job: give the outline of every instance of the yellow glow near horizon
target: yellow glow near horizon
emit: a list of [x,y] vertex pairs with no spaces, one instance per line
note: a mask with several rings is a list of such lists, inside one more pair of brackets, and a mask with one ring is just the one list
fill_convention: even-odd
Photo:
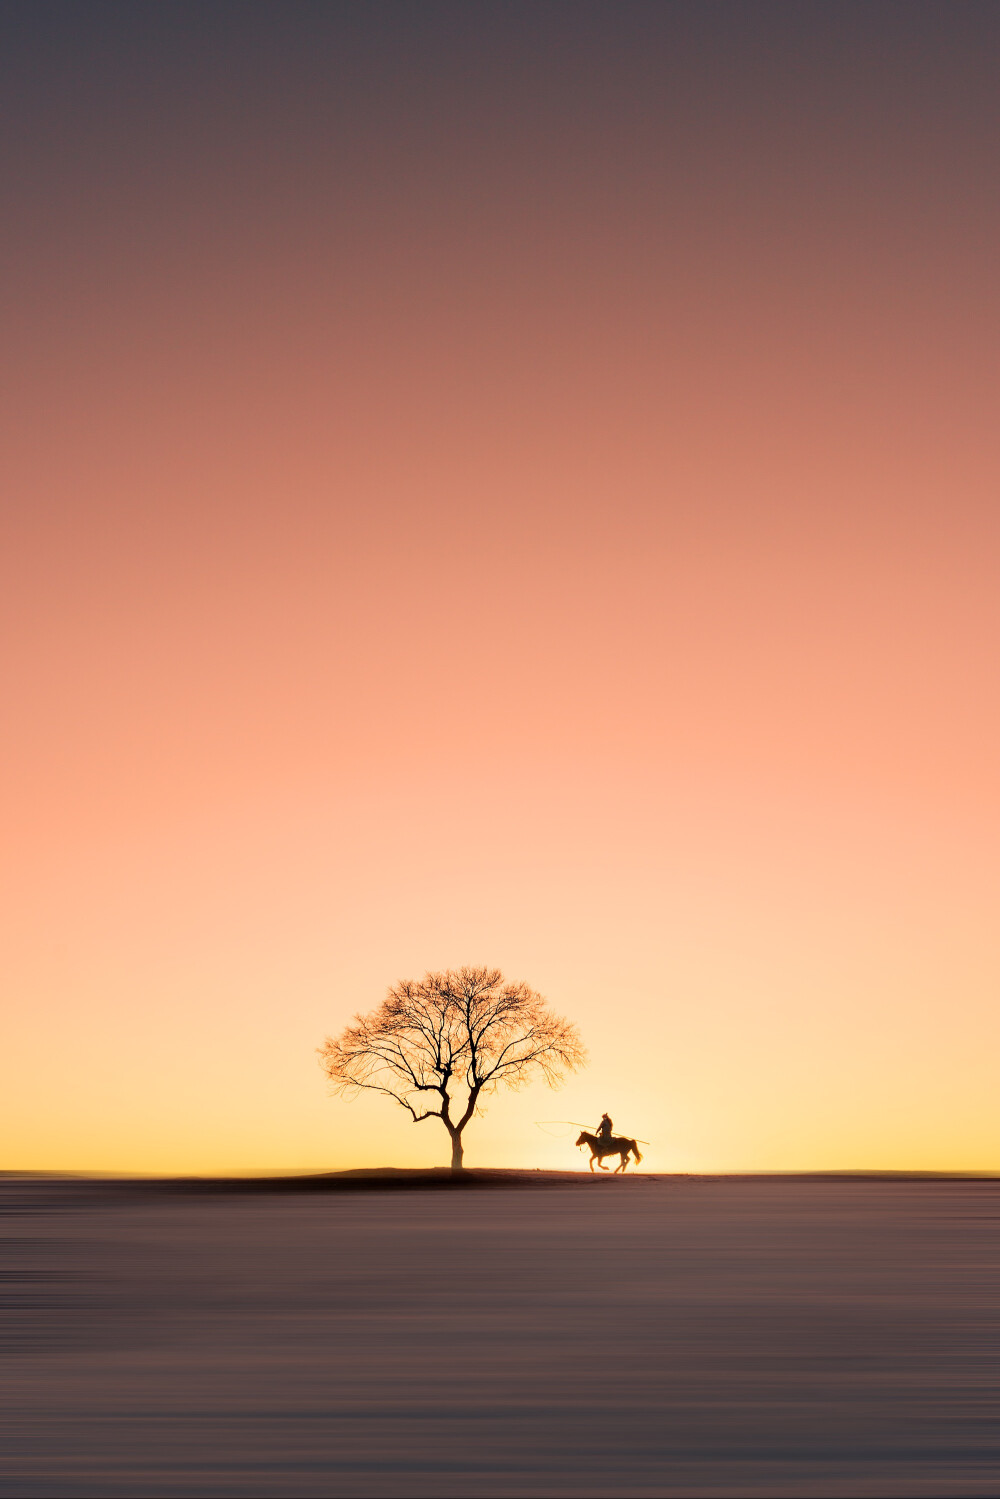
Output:
[[[571,1143],[538,1130],[535,1120],[593,1120],[607,1107],[620,1127],[649,1141],[648,1170],[840,1169],[995,1169],[1000,1159],[989,1061],[998,1035],[979,871],[950,864],[919,867],[914,849],[885,841],[863,871],[843,823],[809,850],[770,814],[765,842],[760,827],[710,831],[695,815],[647,821],[622,797],[616,832],[604,829],[601,861],[588,851],[585,804],[566,792],[533,810],[534,858],[501,807],[478,825],[476,854],[464,829],[421,858],[429,829],[399,836],[398,809],[372,802],[336,827],[285,825],[250,849],[228,828],[185,830],[62,872],[75,909],[52,910],[50,883],[23,934],[21,983],[35,985],[36,1004],[22,1006],[8,1030],[3,1097],[10,1168],[200,1171],[444,1164],[445,1131],[431,1120],[415,1127],[389,1101],[328,1099],[312,1048],[359,1010],[378,1003],[386,977],[417,975],[465,946],[538,985],[554,1006],[580,1023],[592,1060],[560,1093],[498,1094],[467,1132],[467,1163],[572,1168],[583,1164]],[[876,849],[869,820],[852,835]],[[673,847],[665,854],[660,831],[669,821]]]

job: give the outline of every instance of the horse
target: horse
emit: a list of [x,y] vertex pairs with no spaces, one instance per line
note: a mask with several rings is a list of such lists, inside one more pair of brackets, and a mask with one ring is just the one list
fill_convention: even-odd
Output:
[[595,1158],[603,1171],[608,1169],[603,1163],[603,1157],[618,1154],[620,1158],[620,1165],[615,1169],[615,1173],[624,1172],[629,1162],[630,1151],[638,1164],[643,1158],[635,1140],[622,1137],[602,1137],[583,1131],[575,1142],[576,1146],[587,1145],[591,1152],[590,1169],[593,1173]]

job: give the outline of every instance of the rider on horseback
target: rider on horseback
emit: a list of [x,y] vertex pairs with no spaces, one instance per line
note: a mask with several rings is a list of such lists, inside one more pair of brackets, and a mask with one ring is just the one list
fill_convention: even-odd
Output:
[[624,1172],[632,1156],[638,1164],[643,1159],[637,1141],[624,1137],[618,1138],[613,1136],[613,1122],[608,1114],[604,1113],[594,1135],[583,1130],[575,1142],[576,1146],[588,1146],[591,1153],[589,1167],[593,1172],[595,1163],[604,1171],[608,1169],[604,1164],[604,1158],[617,1154],[620,1158],[620,1165],[616,1169],[616,1174]]

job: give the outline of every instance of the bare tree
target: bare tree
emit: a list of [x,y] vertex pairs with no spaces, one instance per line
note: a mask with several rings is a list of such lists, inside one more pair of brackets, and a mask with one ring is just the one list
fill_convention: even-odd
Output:
[[516,1089],[538,1075],[550,1086],[559,1086],[564,1073],[585,1064],[586,1052],[576,1026],[550,1013],[542,996],[523,983],[507,983],[498,970],[464,967],[456,971],[429,973],[419,982],[405,981],[391,987],[381,1007],[362,1016],[319,1049],[321,1064],[336,1093],[352,1096],[363,1090],[382,1093],[398,1102],[416,1122],[438,1117],[452,1138],[452,1171],[463,1169],[462,1131],[480,1108],[481,1099],[503,1085]]

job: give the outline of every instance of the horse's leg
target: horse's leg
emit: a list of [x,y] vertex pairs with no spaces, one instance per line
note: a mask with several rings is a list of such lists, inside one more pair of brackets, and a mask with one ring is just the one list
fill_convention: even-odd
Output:
[[592,1173],[594,1170],[594,1162],[596,1158],[595,1154],[592,1152],[590,1159],[590,1169]]

